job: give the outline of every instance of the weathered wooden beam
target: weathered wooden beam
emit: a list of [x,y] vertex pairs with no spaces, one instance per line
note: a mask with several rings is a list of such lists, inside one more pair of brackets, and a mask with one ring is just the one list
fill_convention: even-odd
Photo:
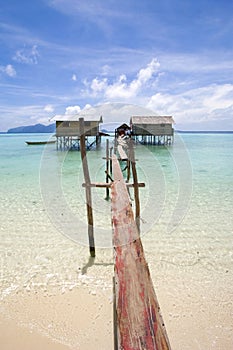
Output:
[[112,161],[113,147],[110,147],[110,159],[109,157],[110,161],[110,175],[112,175]]
[[133,145],[133,141],[134,140],[130,139],[129,146],[129,159],[131,164],[132,170],[133,179],[134,187],[134,191],[135,209],[135,219],[139,234],[140,232],[140,209],[139,190],[138,181],[136,167],[135,157]]
[[123,161],[128,159],[128,157],[122,146],[123,145],[118,145],[117,148],[118,153],[121,160]]
[[[106,143],[106,172],[105,170],[106,174],[106,183],[110,182],[109,181],[109,141],[107,138]],[[109,188],[110,187],[106,186],[106,198],[108,201],[109,197]]]
[[[87,187],[87,186],[91,187],[104,188],[108,187],[109,188],[111,187],[111,183],[100,183],[95,182],[93,183],[88,184],[84,183],[83,182],[82,187]],[[130,188],[134,187],[134,183],[125,183],[126,187],[132,187]],[[138,183],[137,186],[140,187],[145,187],[145,183]]]
[[91,257],[95,257],[95,249],[94,234],[92,206],[92,200],[90,183],[91,183],[90,179],[88,166],[86,154],[86,146],[85,142],[84,125],[84,120],[83,118],[79,118],[80,132],[80,147],[82,163],[83,170],[85,182],[87,186],[85,187],[86,189],[86,204],[87,212],[88,226],[89,248]]
[[163,320],[162,319],[158,302],[156,297],[147,263],[145,259],[143,248],[134,218],[129,196],[117,158],[112,156],[114,181],[111,185],[112,209],[113,240],[115,260],[115,280],[116,302],[116,314],[118,345],[118,350],[122,349],[127,350],[171,350]]
[[[106,157],[102,157],[102,159],[106,160]],[[122,160],[119,156],[118,159],[118,160]],[[111,161],[111,156],[112,158],[111,154],[109,158]],[[137,161],[139,160],[135,158],[135,161]],[[110,150],[111,150],[111,149],[110,148]]]

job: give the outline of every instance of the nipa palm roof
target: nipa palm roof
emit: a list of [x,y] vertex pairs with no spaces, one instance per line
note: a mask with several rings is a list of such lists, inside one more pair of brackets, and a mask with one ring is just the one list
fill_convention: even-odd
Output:
[[171,116],[132,116],[131,119],[131,124],[170,124],[174,123],[173,117]]
[[98,117],[93,115],[88,115],[72,114],[68,114],[66,115],[56,115],[50,119],[52,120],[50,121],[79,121],[79,118],[84,118],[84,121],[95,121],[101,123],[103,122],[102,116]]

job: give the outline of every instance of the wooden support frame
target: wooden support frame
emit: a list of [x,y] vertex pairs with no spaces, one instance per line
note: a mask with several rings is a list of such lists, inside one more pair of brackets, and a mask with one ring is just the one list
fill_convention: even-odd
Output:
[[134,186],[134,191],[135,209],[135,219],[138,231],[140,234],[140,206],[139,193],[138,176],[137,178],[136,164],[135,160],[133,140],[131,138],[129,141],[129,158],[132,169],[133,180]]
[[[113,293],[114,298],[113,307],[114,329],[114,350],[171,350],[168,338],[158,302],[153,286],[148,266],[144,254],[139,231],[140,206],[139,199],[139,187],[144,187],[145,183],[138,183],[133,145],[130,141],[129,157],[127,162],[129,168],[132,167],[133,183],[126,183],[116,155],[111,152],[109,158],[109,146],[108,141],[106,147],[106,183],[91,183],[87,164],[83,118],[79,118],[81,131],[80,146],[85,183],[82,185],[85,187],[88,225],[88,230],[90,253],[92,257],[95,257],[95,250],[92,207],[91,188],[94,187],[106,188],[106,192],[109,196],[109,190],[111,187],[111,207],[113,232],[114,264]],[[134,188],[135,208],[135,219],[133,212],[131,202],[128,191],[129,186]],[[109,174],[109,162],[114,179]]]
[[[87,184],[85,183],[82,184],[82,187],[100,188],[111,188],[112,183],[113,181],[110,183],[102,183],[96,182]],[[125,183],[126,187],[129,188],[133,188],[135,186],[134,183]],[[137,183],[137,187],[145,187],[145,183],[139,182],[141,183]]]
[[[106,176],[106,183],[110,182],[109,181],[109,141],[107,138],[106,143],[106,172],[105,170]],[[106,186],[106,199],[109,200],[109,187]]]
[[[115,153],[113,156],[113,148],[109,148],[109,140],[106,141],[106,157],[103,158],[106,160],[106,183],[91,183],[88,166],[86,154],[86,139],[84,131],[84,118],[79,118],[80,128],[80,147],[85,184],[84,182],[82,185],[85,189],[86,193],[86,206],[87,210],[88,230],[90,256],[95,257],[94,225],[92,206],[91,188],[106,188],[106,199],[110,198],[109,194],[109,190],[113,181],[112,176],[112,172],[113,164],[112,166],[113,157],[116,158]],[[138,183],[135,161],[133,146],[133,144],[131,141],[129,153],[130,157],[129,159],[127,155],[127,181],[125,185],[128,188],[132,187],[134,190],[135,207],[137,227],[138,227],[138,233],[140,229],[140,213],[139,190],[140,187],[145,187],[145,183]],[[133,183],[129,183],[130,177],[130,169],[132,166]],[[109,173],[110,170],[111,176]]]
[[119,156],[122,161],[126,161],[128,160],[128,156],[123,148],[123,147],[122,145],[118,145],[117,149]]
[[84,176],[85,182],[87,186],[85,187],[86,191],[86,204],[87,212],[88,226],[89,248],[91,257],[95,257],[95,251],[94,230],[93,214],[92,209],[92,200],[90,183],[91,183],[90,179],[88,166],[86,154],[85,135],[84,132],[84,118],[79,118],[80,126],[80,147],[82,162]]

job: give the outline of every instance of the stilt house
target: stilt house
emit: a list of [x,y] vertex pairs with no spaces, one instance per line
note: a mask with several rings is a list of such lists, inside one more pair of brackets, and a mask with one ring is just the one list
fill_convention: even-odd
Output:
[[133,136],[135,140],[144,144],[168,145],[173,142],[174,132],[173,125],[174,121],[172,116],[132,116],[130,120],[130,125]]
[[121,135],[126,135],[128,131],[132,130],[131,129],[130,126],[129,126],[125,123],[123,123],[123,124],[116,128],[115,131],[115,136],[116,138]]
[[[63,150],[73,148],[79,149],[80,131],[79,118],[82,116],[78,115],[57,115],[51,119],[56,122],[56,128],[57,148]],[[101,136],[100,135],[99,124],[103,122],[102,117],[98,118],[91,116],[83,116],[84,120],[84,131],[86,138],[87,148],[94,144],[99,144]]]

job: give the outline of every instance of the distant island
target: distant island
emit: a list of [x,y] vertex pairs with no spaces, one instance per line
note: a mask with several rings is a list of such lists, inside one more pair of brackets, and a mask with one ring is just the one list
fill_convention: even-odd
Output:
[[190,130],[175,130],[176,133],[188,133],[205,134],[232,134],[233,132],[233,131],[229,130],[231,131],[212,130],[192,130],[194,131]]
[[55,131],[55,123],[48,125],[47,126],[42,124],[38,124],[26,126],[22,126],[14,128],[9,129],[7,132],[8,133],[54,133]]
[[112,133],[115,131],[113,130],[103,129],[99,130],[104,133]]
[[[55,123],[45,126],[47,125],[39,124],[39,123],[34,125],[22,126],[8,129],[8,131],[4,132],[0,132],[0,134],[5,134],[24,133],[55,133],[56,129],[56,127]],[[177,133],[185,133],[210,134],[224,134],[229,133],[227,134],[232,134],[233,132],[232,130],[227,131],[215,130],[173,130]],[[99,130],[104,133],[112,133],[115,131],[113,130],[103,129]]]

